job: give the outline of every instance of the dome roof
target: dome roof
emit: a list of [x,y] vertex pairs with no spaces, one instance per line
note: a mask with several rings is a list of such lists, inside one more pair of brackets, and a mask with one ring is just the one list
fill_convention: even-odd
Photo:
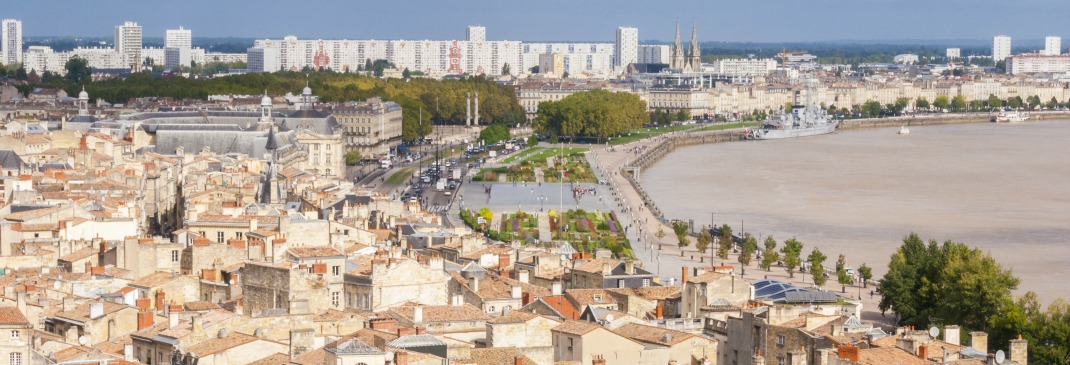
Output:
[[79,94],[78,99],[81,100],[87,100],[89,99],[89,95],[88,94],[83,87],[82,91]]
[[310,86],[309,88],[307,81],[305,86],[302,92],[302,95],[311,95],[312,93]]
[[272,99],[268,96],[264,95],[261,102],[261,106],[271,106],[273,103]]

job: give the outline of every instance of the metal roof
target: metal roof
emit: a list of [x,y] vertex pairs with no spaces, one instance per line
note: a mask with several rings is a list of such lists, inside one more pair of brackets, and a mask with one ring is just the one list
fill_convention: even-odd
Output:
[[798,291],[792,291],[786,292],[784,300],[789,303],[823,303],[836,302],[839,297],[834,293],[826,291],[809,291],[802,289]]

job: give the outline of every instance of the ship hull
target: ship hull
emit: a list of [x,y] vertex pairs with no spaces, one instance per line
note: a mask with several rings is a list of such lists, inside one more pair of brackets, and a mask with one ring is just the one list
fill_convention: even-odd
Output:
[[803,137],[827,134],[833,133],[838,126],[838,122],[834,122],[828,124],[806,128],[778,129],[753,129],[749,130],[746,136],[747,139],[756,140],[781,139]]

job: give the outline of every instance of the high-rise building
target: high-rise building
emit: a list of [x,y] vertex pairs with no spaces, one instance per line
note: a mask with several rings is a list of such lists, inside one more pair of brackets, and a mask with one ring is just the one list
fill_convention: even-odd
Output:
[[961,56],[961,52],[960,48],[947,48],[946,51],[946,57],[950,59],[953,59],[958,58]]
[[670,46],[666,45],[638,45],[638,52],[637,63],[644,63],[665,64],[669,63]]
[[192,48],[192,38],[191,31],[180,26],[179,29],[169,29],[165,31],[165,48]]
[[124,64],[134,69],[138,69],[140,65],[142,44],[142,27],[135,22],[127,22],[115,28],[115,50],[119,53]]
[[1010,36],[1002,35],[998,35],[993,37],[993,41],[992,52],[993,62],[999,62],[1004,60],[1012,54],[1011,49],[1012,45]]
[[466,30],[466,40],[469,42],[486,42],[486,28],[482,26],[476,26],[468,26]]
[[1041,51],[1041,55],[1047,55],[1052,56],[1061,54],[1061,37],[1057,36],[1047,36],[1045,39],[1045,47],[1043,51]]
[[614,67],[621,71],[631,64],[637,62],[638,54],[638,29],[633,27],[618,27],[616,33],[616,37],[614,61]]
[[23,44],[22,37],[22,25],[20,20],[10,19],[4,19],[1,24],[2,28],[2,44],[0,44],[0,52],[2,52],[2,57],[0,57],[0,61],[5,64],[21,63],[23,54],[22,48]]

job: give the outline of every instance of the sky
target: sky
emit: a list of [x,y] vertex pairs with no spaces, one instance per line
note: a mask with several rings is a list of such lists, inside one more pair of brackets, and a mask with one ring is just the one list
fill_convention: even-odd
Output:
[[463,39],[466,24],[486,26],[488,40],[553,41],[613,41],[617,26],[638,26],[641,40],[672,41],[675,22],[680,21],[684,43],[690,38],[690,25],[695,21],[701,42],[797,42],[842,41],[989,39],[995,34],[1006,34],[1018,39],[1040,39],[1047,35],[1061,35],[1070,42],[1070,0],[632,0],[392,0],[382,1],[346,0],[188,0],[174,1],[152,0],[12,0],[0,8],[0,18],[22,19],[25,36],[113,36],[115,26],[131,20],[142,25],[146,37],[163,37],[164,30],[182,26],[193,31],[193,37],[278,38],[287,35],[313,39]]

